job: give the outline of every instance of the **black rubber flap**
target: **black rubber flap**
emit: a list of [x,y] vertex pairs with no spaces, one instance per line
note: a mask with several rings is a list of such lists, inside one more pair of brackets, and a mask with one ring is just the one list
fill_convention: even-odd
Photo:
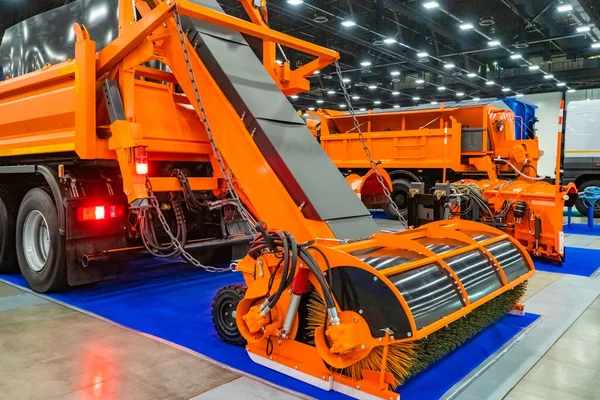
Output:
[[75,34],[72,27],[74,23],[80,23],[85,25],[89,32],[92,40],[96,41],[96,51],[101,50],[118,36],[118,0],[79,0],[66,5],[32,17],[6,30],[0,48],[0,62],[5,76],[15,77],[41,69],[47,63],[54,65],[74,57]]
[[[238,33],[222,35],[213,30],[209,32],[203,22],[184,17],[183,22],[190,41],[195,45],[196,51],[221,89],[246,125],[261,151],[298,206],[302,207],[304,215],[310,219],[327,221],[337,237],[352,239],[366,237],[379,230],[367,210],[306,127],[304,122],[242,37]],[[218,5],[215,0],[195,0],[196,3],[217,9]],[[366,217],[346,222],[342,220]]]
[[332,268],[333,285],[332,290],[335,298],[342,310],[346,311],[350,310],[361,314],[369,326],[372,336],[376,338],[384,337],[387,330],[392,330],[396,340],[412,336],[409,320],[393,291],[383,281],[378,279],[368,271],[359,268],[346,266]]

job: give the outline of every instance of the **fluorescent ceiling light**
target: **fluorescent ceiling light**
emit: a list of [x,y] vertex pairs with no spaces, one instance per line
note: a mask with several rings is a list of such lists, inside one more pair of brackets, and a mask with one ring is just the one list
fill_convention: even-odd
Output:
[[378,86],[376,85],[369,85],[368,88],[370,90],[374,90],[378,88]]
[[437,90],[440,91],[445,91],[446,89],[446,87],[444,86],[438,86]]
[[569,93],[573,93],[577,91],[574,89],[570,89],[566,91]]
[[501,45],[501,42],[497,40],[493,40],[488,42],[488,46],[492,47],[496,47]]
[[420,97],[413,97],[412,100],[415,101],[419,101],[420,99]]
[[360,64],[361,66],[366,67],[370,66],[373,64],[369,61],[362,61]]
[[480,98],[479,97],[475,97],[474,96],[473,101],[480,101]]
[[591,30],[591,27],[589,26],[580,26],[576,28],[576,31],[581,33],[582,32],[587,32]]
[[392,91],[394,92],[390,93],[394,96],[396,96],[400,95],[400,92],[396,91]]
[[287,3],[291,5],[298,5],[303,3],[303,0],[287,0]]
[[415,82],[417,84],[423,84],[425,81],[422,79],[416,79]]
[[556,85],[556,86],[561,87],[565,86],[567,84],[563,82],[558,82]]
[[393,71],[389,73],[391,74],[389,75],[394,76],[398,76],[402,73],[399,71]]
[[393,108],[400,108],[400,105],[393,105]]
[[522,55],[520,54],[513,54],[509,57],[512,59],[521,59],[522,57]]
[[474,28],[473,24],[469,23],[464,23],[458,26],[462,30],[470,30]]
[[315,109],[315,107],[309,107],[308,110],[310,111],[314,111]]
[[484,83],[489,86],[494,85],[495,85],[495,81],[491,80],[487,81]]
[[519,93],[515,96],[518,98],[524,97],[524,95],[520,93]]
[[472,72],[471,72],[467,74],[467,77],[472,78],[477,76],[477,74]]
[[436,1],[427,1],[423,3],[423,7],[427,9],[431,9],[439,7],[439,3]]
[[456,95],[457,97],[461,97],[465,95],[464,92],[457,92]]
[[346,83],[352,82],[351,81],[351,79],[349,78],[343,78],[343,82]]
[[591,46],[591,48],[600,48],[600,42],[595,42],[597,43],[593,43]]
[[439,103],[437,101],[433,101],[429,103],[432,105],[436,105]]
[[511,89],[506,87],[504,88],[502,88],[503,93],[504,92],[508,92],[512,90]]
[[324,100],[317,100],[316,103],[319,104],[323,104],[324,102]]
[[293,95],[289,97],[291,97],[291,99],[297,99],[300,97],[297,95]]
[[429,56],[429,54],[427,52],[421,51],[417,53],[417,57],[421,58],[425,58]]
[[345,27],[352,27],[356,25],[355,21],[350,19],[348,20],[344,20],[340,23]]
[[393,38],[386,38],[382,41],[386,44],[392,44],[397,42],[397,40]]
[[539,65],[530,65],[529,68],[531,70],[538,70],[540,69]]
[[570,4],[561,4],[557,6],[557,11],[561,12],[565,12],[573,10],[573,6]]
[[361,98],[358,96],[353,96],[352,99],[354,100],[358,100]]
[[327,93],[327,94],[331,95],[336,94],[336,91],[332,90],[328,90]]
[[544,74],[544,79],[550,79],[554,78],[554,75],[552,74],[546,74],[545,76]]
[[373,104],[377,105],[381,104],[381,101],[377,100],[373,102],[375,103]]
[[344,104],[340,104],[339,106],[340,108],[344,108],[348,105]]
[[455,64],[451,63],[446,63],[444,66],[445,69],[451,69],[455,68]]
[[360,108],[360,111],[366,111],[366,108]]

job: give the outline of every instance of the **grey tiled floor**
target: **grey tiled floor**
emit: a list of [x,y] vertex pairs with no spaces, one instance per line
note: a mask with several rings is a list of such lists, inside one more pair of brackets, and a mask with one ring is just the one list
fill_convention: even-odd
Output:
[[[215,400],[241,398],[252,400],[280,399],[291,400],[296,396],[240,375],[195,355],[96,318],[45,300],[0,282],[0,399],[51,399],[184,399]],[[597,299],[518,383],[508,395],[506,399],[589,399],[600,400],[600,299]],[[525,302],[539,294],[562,277],[561,274],[540,272],[530,281]],[[568,245],[600,249],[600,237],[572,235],[566,238]],[[397,223],[389,221],[378,221],[384,230],[398,228]],[[510,350],[504,357],[510,357]]]

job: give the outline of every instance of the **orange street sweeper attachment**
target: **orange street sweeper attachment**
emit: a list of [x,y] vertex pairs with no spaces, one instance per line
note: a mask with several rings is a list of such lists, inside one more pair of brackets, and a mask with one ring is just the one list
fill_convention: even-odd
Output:
[[356,398],[399,399],[393,389],[431,364],[516,307],[525,289],[525,283],[534,273],[533,263],[527,253],[515,239],[495,228],[469,221],[439,221],[414,230],[393,234],[376,234],[366,240],[332,246],[330,241],[317,239],[300,245],[288,232],[262,230],[253,242],[249,255],[236,268],[244,274],[247,287],[233,286],[222,289],[215,298],[213,320],[220,336],[227,342],[246,346],[249,356],[258,363],[326,390],[334,390]]

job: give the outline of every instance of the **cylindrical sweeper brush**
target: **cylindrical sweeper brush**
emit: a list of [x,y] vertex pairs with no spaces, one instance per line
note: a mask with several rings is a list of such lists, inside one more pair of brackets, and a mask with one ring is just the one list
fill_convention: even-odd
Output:
[[[263,230],[252,243],[250,253],[236,268],[244,274],[247,288],[241,300],[240,287],[226,288],[217,295],[213,309],[216,330],[225,341],[239,344],[245,339],[249,357],[256,362],[326,390],[333,390],[358,398],[398,399],[394,388],[444,356],[513,309],[525,291],[526,281],[534,274],[533,263],[524,248],[512,237],[486,225],[468,221],[439,221],[417,229],[396,234],[376,234],[371,239],[340,245],[325,241],[297,244],[291,235],[284,232]],[[234,305],[236,330],[232,330],[231,310]]]

